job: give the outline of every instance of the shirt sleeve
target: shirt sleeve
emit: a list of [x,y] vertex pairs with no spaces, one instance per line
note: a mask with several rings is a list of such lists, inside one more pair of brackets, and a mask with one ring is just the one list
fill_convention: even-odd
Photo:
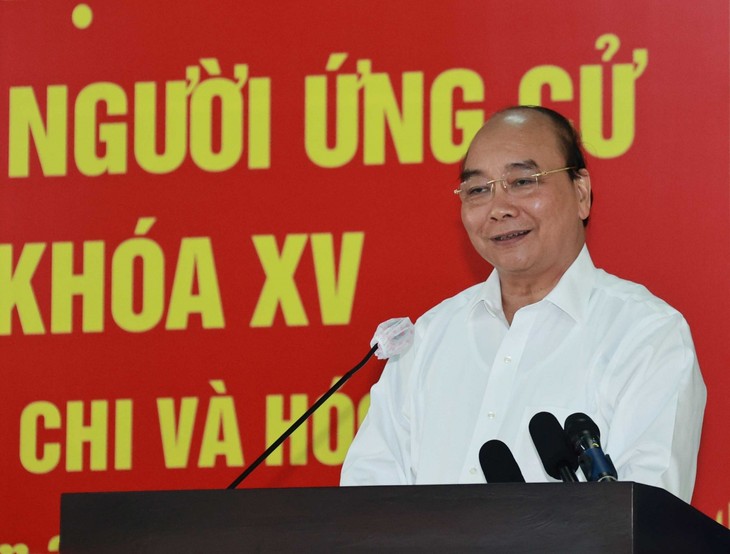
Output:
[[372,485],[392,485],[413,484],[414,480],[411,471],[411,434],[409,412],[408,380],[413,359],[413,346],[407,352],[388,361],[380,379],[371,389],[371,402],[368,412],[349,449],[342,467],[340,485],[345,486]]
[[600,389],[609,393],[602,405],[610,424],[610,433],[604,447],[611,456],[617,469],[619,480],[643,483],[663,488],[689,503],[693,492],[701,430],[706,398],[706,389],[701,376],[689,329],[681,314],[675,313],[652,318],[638,325],[615,354]]

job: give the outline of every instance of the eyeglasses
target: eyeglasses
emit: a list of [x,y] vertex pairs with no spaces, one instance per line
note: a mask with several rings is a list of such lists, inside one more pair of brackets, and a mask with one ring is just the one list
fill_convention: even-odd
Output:
[[459,195],[462,203],[472,205],[480,205],[488,202],[495,196],[495,185],[500,182],[504,191],[509,195],[516,198],[527,197],[537,190],[540,178],[550,174],[571,170],[575,167],[566,167],[532,174],[530,169],[518,168],[509,169],[500,179],[490,179],[481,175],[471,175],[460,184],[459,188],[454,190],[454,194]]

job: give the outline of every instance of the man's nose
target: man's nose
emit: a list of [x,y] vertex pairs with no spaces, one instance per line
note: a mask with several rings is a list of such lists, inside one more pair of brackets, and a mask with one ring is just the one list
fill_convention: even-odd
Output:
[[489,204],[489,215],[491,219],[498,220],[507,217],[514,217],[517,212],[517,207],[513,197],[507,193],[503,180],[494,184],[493,196]]

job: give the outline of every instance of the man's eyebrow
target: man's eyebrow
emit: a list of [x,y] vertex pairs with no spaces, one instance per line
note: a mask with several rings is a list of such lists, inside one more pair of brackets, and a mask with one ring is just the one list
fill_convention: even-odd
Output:
[[464,169],[460,174],[459,178],[461,182],[463,182],[474,176],[479,176],[483,175],[483,171],[476,169]]
[[[514,169],[539,170],[539,165],[535,160],[531,159],[524,160],[508,163],[505,167],[505,172]],[[464,169],[460,174],[460,181],[463,182],[474,176],[483,176],[484,172],[478,169]]]
[[537,162],[532,159],[524,160],[507,164],[506,170],[515,169],[519,169],[536,170],[540,168]]

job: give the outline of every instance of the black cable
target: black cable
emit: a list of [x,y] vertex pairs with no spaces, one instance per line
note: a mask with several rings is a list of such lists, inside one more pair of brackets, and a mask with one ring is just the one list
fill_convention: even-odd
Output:
[[275,450],[306,420],[344,384],[348,380],[369,361],[378,348],[377,344],[370,349],[368,353],[354,368],[349,371],[342,377],[300,417],[274,442],[253,462],[226,488],[228,489],[234,489],[257,467]]

